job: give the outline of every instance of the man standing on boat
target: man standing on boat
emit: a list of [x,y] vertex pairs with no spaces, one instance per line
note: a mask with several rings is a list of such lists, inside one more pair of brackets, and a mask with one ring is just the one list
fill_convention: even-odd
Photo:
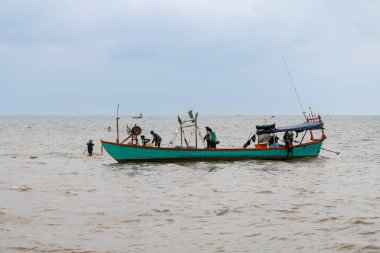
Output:
[[152,130],[151,133],[153,137],[152,144],[155,144],[156,147],[160,147],[161,141],[162,141],[161,137]]
[[286,131],[283,137],[284,142],[286,147],[287,147],[287,155],[285,156],[293,155],[293,148],[290,147],[293,145],[293,140],[294,136],[292,132],[288,133],[290,132]]
[[293,144],[293,140],[294,136],[292,132],[288,133],[290,132],[286,131],[283,137],[284,142],[286,147],[292,146]]
[[145,147],[146,143],[150,142],[150,139],[145,138],[145,136],[143,135],[141,135],[141,142],[143,147],[144,145]]
[[209,128],[210,132],[210,148],[212,148],[216,149],[216,143],[217,139],[216,134],[211,128]]
[[204,141],[205,139],[207,143],[207,148],[211,148],[210,133],[211,129],[207,126],[206,127],[206,133],[204,137]]

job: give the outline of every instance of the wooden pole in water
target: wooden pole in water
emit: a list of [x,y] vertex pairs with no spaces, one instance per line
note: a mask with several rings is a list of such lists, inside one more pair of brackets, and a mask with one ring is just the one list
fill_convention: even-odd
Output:
[[116,143],[119,143],[119,119],[120,119],[118,115],[119,108],[119,104],[118,103],[117,110],[117,115],[116,122],[117,136]]

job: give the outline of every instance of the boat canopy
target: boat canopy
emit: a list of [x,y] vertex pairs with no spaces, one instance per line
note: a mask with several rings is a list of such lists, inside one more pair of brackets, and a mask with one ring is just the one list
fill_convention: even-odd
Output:
[[270,124],[272,125],[256,125],[256,129],[259,130],[271,130],[275,128],[275,124]]
[[266,133],[272,133],[281,132],[292,131],[301,132],[307,130],[312,130],[323,129],[323,127],[324,123],[322,122],[310,121],[312,122],[307,122],[300,124],[291,126],[281,127],[277,127],[273,129],[266,129],[258,130],[257,133],[258,135]]

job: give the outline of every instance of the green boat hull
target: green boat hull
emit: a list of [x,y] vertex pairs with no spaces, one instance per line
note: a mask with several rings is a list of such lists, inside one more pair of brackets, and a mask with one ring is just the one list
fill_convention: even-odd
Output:
[[101,141],[104,148],[115,160],[121,163],[136,162],[165,162],[188,161],[206,161],[229,160],[265,159],[272,160],[282,160],[306,157],[318,157],[323,141],[323,139],[296,146],[294,146],[289,149],[285,147],[275,148],[250,148],[244,149],[240,148],[228,149],[189,149],[167,148],[141,147],[142,146],[119,144],[105,141]]

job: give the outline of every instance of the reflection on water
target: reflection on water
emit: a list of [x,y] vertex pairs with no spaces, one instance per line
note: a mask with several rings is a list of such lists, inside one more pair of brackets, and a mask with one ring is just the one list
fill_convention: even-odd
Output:
[[[118,164],[107,155],[91,157],[82,154],[90,137],[95,140],[95,152],[100,153],[99,139],[115,140],[115,133],[105,130],[115,120],[111,117],[0,117],[0,133],[2,144],[0,148],[0,252],[337,252],[380,252],[380,170],[380,137],[378,131],[380,124],[380,117],[337,117],[329,116],[326,122],[327,134],[326,148],[341,151],[339,156],[322,151],[320,158],[289,161],[262,161],[170,163],[162,164]],[[241,147],[252,128],[262,117],[201,117],[199,121],[213,127],[221,140],[221,147]],[[163,143],[167,143],[177,126],[176,117],[145,117],[138,123],[146,134],[153,129],[163,137]],[[278,123],[290,124],[298,123],[302,117],[278,117]]]

